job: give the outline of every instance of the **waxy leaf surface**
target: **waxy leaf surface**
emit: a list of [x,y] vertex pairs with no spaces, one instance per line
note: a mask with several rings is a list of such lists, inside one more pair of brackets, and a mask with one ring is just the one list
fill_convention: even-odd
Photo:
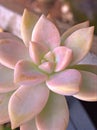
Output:
[[73,96],[75,97],[82,100],[89,101],[97,101],[97,75],[90,72],[84,71],[80,71],[82,76],[82,83],[80,87],[80,91],[76,94]]
[[10,119],[11,121],[12,129],[13,129],[20,126],[22,124],[30,120],[35,117],[35,116],[41,112],[45,105],[48,99],[49,93],[49,89],[44,85],[46,84],[40,84],[37,86],[22,86],[16,91],[15,92],[11,97],[9,103],[9,107],[8,107]]
[[66,130],[68,123],[69,118],[69,114],[67,105],[65,97],[61,95],[56,94],[51,92],[50,95],[50,96],[46,105],[42,112],[36,117],[36,123],[39,130]]
[[32,33],[32,37],[31,41],[34,42],[39,43],[43,45],[49,49],[51,50],[60,45],[60,36],[59,32],[54,24],[50,21],[43,15],[42,15],[36,24],[34,28]]
[[54,92],[59,93],[57,94],[68,95],[72,95],[78,92],[80,87],[81,82],[82,80],[81,81],[81,76],[80,72],[74,69],[67,69],[67,70],[57,73],[51,76],[50,77],[46,82],[47,85],[49,89],[53,91]]

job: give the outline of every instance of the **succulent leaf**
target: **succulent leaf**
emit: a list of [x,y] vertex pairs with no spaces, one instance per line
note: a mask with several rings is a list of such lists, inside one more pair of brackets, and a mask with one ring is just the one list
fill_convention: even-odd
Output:
[[32,12],[26,9],[25,9],[23,13],[21,27],[21,32],[22,38],[26,46],[29,46],[29,41],[31,41],[32,31],[34,27],[34,26],[36,23],[38,19],[38,17]]
[[39,70],[31,61],[27,61],[23,60],[21,61],[20,61],[16,64],[14,72],[14,82],[17,83],[21,84],[22,85],[32,85],[32,86],[37,84],[41,84],[40,83],[45,81],[47,79],[47,75]]
[[47,53],[48,52],[48,48],[44,47],[44,46],[38,43],[30,42],[29,49],[29,53],[31,58],[33,62],[34,63],[38,65],[40,64],[42,59],[46,52]]
[[13,79],[14,79],[13,75],[14,71],[13,70],[6,67],[2,65],[0,65],[0,93],[3,93],[12,91],[17,89],[18,87],[18,85],[16,84],[14,84]]
[[65,97],[61,95],[56,94],[51,92],[47,103],[45,107],[40,114],[36,117],[36,121],[37,127],[39,130],[66,130],[68,123],[69,118],[69,114],[67,105]]
[[47,85],[49,89],[58,94],[65,95],[72,95],[78,92],[80,88],[81,83],[82,79],[81,81],[81,76],[80,72],[74,69],[68,69],[66,70],[65,70],[61,72],[59,72],[55,74],[50,76],[50,77],[46,82]]
[[20,126],[20,130],[28,130],[26,129],[31,130],[37,130],[35,120],[33,119],[25,123]]
[[65,40],[74,32],[79,29],[88,27],[89,25],[89,21],[87,21],[82,23],[81,23],[74,26],[69,29],[65,32],[63,34],[61,37],[61,44],[64,44]]
[[55,61],[56,65],[55,68],[55,72],[58,72],[64,70],[70,63],[72,59],[72,50],[66,47],[62,46],[58,47],[56,47],[53,51],[53,52],[55,56]]
[[80,72],[82,76],[82,83],[80,87],[80,91],[76,94],[73,96],[75,97],[82,100],[87,101],[97,101],[97,75],[93,73],[85,71],[80,71]]
[[29,59],[28,52],[25,46],[23,45],[25,44],[22,44],[21,40],[11,39],[0,39],[0,63],[9,68],[14,69],[15,65],[17,62],[18,61],[22,59]]
[[32,119],[38,114],[41,112],[45,105],[48,99],[49,93],[49,89],[44,85],[46,84],[40,84],[37,86],[22,86],[16,91],[14,93],[11,97],[9,102],[8,111],[9,109],[9,114],[11,122],[12,128],[13,129]]
[[87,27],[89,28],[80,29],[71,34],[66,40],[65,39],[64,45],[69,48],[73,51],[73,59],[71,63],[71,65],[75,65],[76,64],[84,58],[89,51],[92,45],[93,37],[94,27]]
[[34,42],[41,44],[46,47],[49,47],[47,48],[51,50],[54,49],[56,46],[57,48],[60,44],[60,36],[59,32],[54,24],[50,21],[43,15],[42,15],[36,24],[34,28],[32,33],[32,37],[31,41]]

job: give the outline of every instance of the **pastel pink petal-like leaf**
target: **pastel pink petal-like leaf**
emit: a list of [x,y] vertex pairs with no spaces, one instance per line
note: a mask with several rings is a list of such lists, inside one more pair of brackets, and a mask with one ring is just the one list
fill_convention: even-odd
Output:
[[39,67],[40,69],[49,74],[53,72],[55,65],[53,62],[45,62],[39,65]]
[[72,59],[72,50],[66,47],[62,46],[58,47],[53,50],[53,52],[55,56],[55,64],[56,62],[55,72],[61,71],[62,70],[66,68],[70,63]]
[[55,25],[48,19],[43,15],[42,15],[36,24],[33,30],[32,35],[32,41],[38,43],[43,44],[43,45],[48,47],[50,50],[51,48],[51,50],[60,45],[60,35]]
[[85,71],[80,71],[80,72],[82,76],[82,85],[80,87],[80,91],[76,94],[73,96],[81,100],[90,101],[97,101],[97,75],[93,73]]
[[29,46],[29,41],[31,41],[32,29],[33,31],[34,26],[36,23],[38,19],[38,17],[32,12],[26,9],[25,9],[23,13],[22,21],[21,28],[21,34],[24,42],[26,46]]
[[74,26],[70,28],[65,32],[63,34],[61,37],[61,44],[63,44],[66,39],[67,37],[68,39],[68,35],[69,36],[74,32],[79,29],[88,27],[89,25],[89,21],[87,21],[82,23],[81,23]]
[[63,95],[72,95],[78,92],[79,92],[80,87],[82,79],[81,76],[80,72],[74,69],[67,69],[67,70],[57,73],[51,76],[50,77],[46,82],[47,85],[49,89],[56,93]]
[[45,107],[40,114],[36,116],[36,123],[39,130],[66,130],[68,124],[69,118],[69,113],[65,97],[64,96],[53,93],[50,93],[49,99]]
[[45,81],[47,79],[47,75],[43,73],[39,68],[38,70],[38,66],[37,68],[33,63],[29,61],[22,60],[18,62],[15,67],[14,76],[14,82],[17,83],[25,85],[33,85],[38,84]]
[[15,72],[11,69],[8,69],[8,68],[2,65],[0,65],[0,93],[4,93],[7,92],[12,91],[18,88],[19,87],[15,84],[14,83],[13,81],[14,77],[13,79],[14,73]]
[[37,130],[35,120],[33,119],[25,123],[20,126],[20,130]]
[[69,48],[72,49],[73,53],[73,59],[71,63],[71,65],[73,65],[77,63],[83,59],[89,51],[91,47],[93,39],[93,37],[94,27],[90,27],[86,28],[80,29],[71,34],[66,40],[65,39],[64,45]]
[[32,59],[33,63],[38,64],[40,64],[42,57],[43,59],[44,54],[48,52],[48,48],[43,46],[44,45],[38,44],[40,43],[30,42],[29,49],[30,56]]
[[7,39],[3,39],[1,40],[0,41],[0,63],[7,67],[12,68],[10,69],[14,69],[14,67],[18,60],[23,59],[28,59],[29,58],[27,49],[26,48],[23,43],[19,40]]
[[14,128],[18,127],[23,124],[31,120],[38,114],[41,112],[45,105],[48,99],[49,93],[49,89],[44,85],[46,84],[40,84],[37,86],[22,86],[16,91],[15,92],[11,97],[10,99],[8,108],[9,112],[9,116],[11,121],[11,125],[12,129],[16,129]]
[[0,94],[0,124],[2,124],[6,123],[10,121],[8,111],[8,103],[11,96],[12,92],[8,92],[10,93],[4,93]]

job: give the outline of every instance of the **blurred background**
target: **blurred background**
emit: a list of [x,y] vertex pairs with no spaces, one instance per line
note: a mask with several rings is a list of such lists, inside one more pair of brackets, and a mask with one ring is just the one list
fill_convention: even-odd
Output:
[[[90,25],[96,26],[95,27],[95,35],[92,49],[89,51],[97,56],[97,19],[97,0],[0,0],[0,6],[5,7],[15,13],[19,15],[20,17],[18,18],[20,18],[23,12],[24,8],[27,8],[35,14],[35,15],[40,16],[42,13],[46,15],[49,14],[51,15],[56,22],[57,26],[59,27],[60,33],[62,33],[70,27],[78,23],[88,20],[90,21]],[[90,103],[88,102],[84,102],[80,101],[81,103],[84,107],[96,128],[97,128],[97,102]],[[11,19],[9,23],[10,25],[5,27],[5,26],[2,25],[2,23],[0,23],[0,31],[4,31],[13,32],[12,27],[9,26],[14,26],[14,24],[12,24],[14,21],[15,17],[13,15],[13,20]],[[2,13],[5,15],[3,17],[0,11],[0,19],[2,19],[2,17],[6,20],[9,14],[6,11]],[[10,124],[5,124],[5,130],[8,130],[8,125]],[[0,127],[0,130],[4,130],[3,129],[4,128]],[[7,25],[5,23],[3,24]],[[5,22],[7,21],[3,21]],[[17,31],[16,33],[18,33]]]

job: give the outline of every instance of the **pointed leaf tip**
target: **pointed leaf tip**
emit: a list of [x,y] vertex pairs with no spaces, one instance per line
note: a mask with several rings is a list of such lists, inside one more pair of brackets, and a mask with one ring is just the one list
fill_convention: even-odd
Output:
[[65,44],[64,43],[66,39],[67,38],[74,32],[79,29],[88,27],[89,25],[89,21],[84,21],[86,22],[83,22],[79,24],[75,25],[67,30],[66,33],[65,31],[61,37],[61,44]]
[[36,24],[34,28],[32,33],[32,37],[31,41],[34,42],[38,43],[43,44],[43,45],[48,47],[48,49],[52,49],[51,50],[58,46],[59,46],[60,42],[60,35],[58,30],[54,24],[48,19],[43,15],[42,15]]
[[74,65],[83,59],[89,51],[92,45],[93,40],[94,26],[91,27],[80,29],[71,34],[65,41],[64,45],[69,48],[72,49],[73,53],[73,59],[71,63],[71,65]]
[[23,13],[21,27],[21,32],[22,38],[26,46],[29,46],[29,41],[31,41],[32,29],[33,31],[34,26],[36,23],[38,19],[38,17],[32,12],[26,9],[25,9]]
[[62,46],[55,48],[53,51],[53,52],[55,56],[55,60],[56,64],[55,68],[55,72],[58,72],[64,70],[70,63],[72,59],[72,50],[64,46]]

